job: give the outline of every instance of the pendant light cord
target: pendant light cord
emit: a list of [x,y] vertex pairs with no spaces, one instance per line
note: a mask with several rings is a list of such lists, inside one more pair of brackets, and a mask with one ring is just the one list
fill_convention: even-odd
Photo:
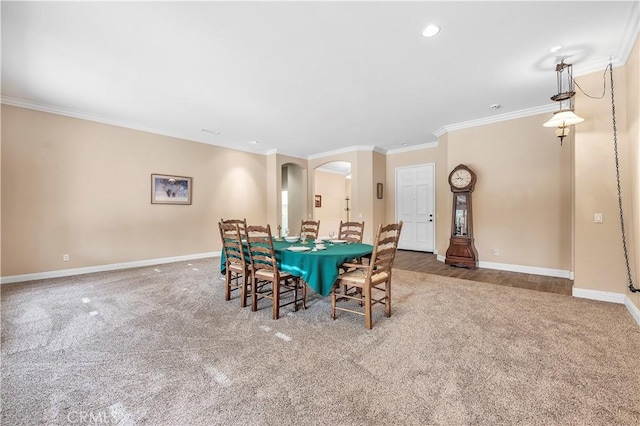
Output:
[[627,273],[629,290],[633,293],[640,292],[640,289],[634,288],[627,247],[623,210],[622,197],[620,178],[620,173],[618,149],[617,136],[617,129],[615,108],[614,93],[613,67],[611,61],[607,67],[610,73],[611,93],[612,116],[613,126],[614,151],[615,155],[616,174],[617,184],[618,203],[620,218],[622,240],[625,263]]

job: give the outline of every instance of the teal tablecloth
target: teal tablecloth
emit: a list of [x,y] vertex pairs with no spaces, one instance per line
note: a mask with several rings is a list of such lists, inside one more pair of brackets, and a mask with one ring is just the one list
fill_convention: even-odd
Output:
[[[302,246],[300,243],[291,244],[284,241],[273,241],[279,268],[303,279],[314,291],[324,296],[328,296],[338,275],[340,265],[347,261],[372,253],[373,247],[367,244],[356,243],[332,245],[326,242],[326,250],[299,252],[294,252],[286,249],[292,246]],[[225,267],[224,251],[221,256],[220,270],[224,273]],[[312,249],[314,245],[310,243],[306,244]]]

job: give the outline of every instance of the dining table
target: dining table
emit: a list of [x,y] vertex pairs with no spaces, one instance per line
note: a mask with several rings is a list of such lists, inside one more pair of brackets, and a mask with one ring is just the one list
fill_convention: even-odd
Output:
[[[374,246],[367,244],[342,241],[323,241],[325,249],[316,249],[316,243],[312,240],[308,240],[304,243],[299,241],[294,243],[274,238],[273,243],[278,268],[282,271],[287,272],[305,281],[311,289],[323,296],[328,296],[339,274],[340,266],[344,263],[371,254]],[[226,259],[223,250],[220,261],[220,268],[221,274],[225,272]]]

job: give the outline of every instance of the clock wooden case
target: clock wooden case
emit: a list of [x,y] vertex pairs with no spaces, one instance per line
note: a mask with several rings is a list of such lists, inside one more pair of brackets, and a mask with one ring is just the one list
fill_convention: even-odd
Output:
[[470,168],[463,164],[460,164],[453,169],[449,175],[448,179],[453,195],[452,219],[450,243],[446,253],[445,263],[449,265],[469,268],[475,270],[478,266],[478,255],[474,243],[473,233],[472,208],[472,194],[476,181],[476,175]]

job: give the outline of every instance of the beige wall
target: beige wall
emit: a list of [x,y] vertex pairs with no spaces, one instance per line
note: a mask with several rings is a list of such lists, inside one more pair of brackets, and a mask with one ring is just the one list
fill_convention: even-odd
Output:
[[[590,99],[580,93],[576,94],[576,109],[586,121],[575,127],[575,271],[574,288],[624,293],[627,281],[622,248],[616,182],[616,171],[612,130],[611,101],[609,89],[609,73],[606,74],[607,88],[604,99]],[[614,68],[619,157],[623,198],[630,201],[630,181],[631,177],[630,144],[626,129],[626,72],[625,67]],[[603,72],[597,72],[576,79],[586,93],[599,95],[602,91],[603,83]],[[633,237],[633,227],[631,211],[631,202],[626,207],[625,222],[629,236]],[[594,213],[603,213],[603,223],[594,223]],[[633,244],[629,244],[631,251]]]
[[[2,105],[2,276],[7,276],[210,252],[220,250],[219,233],[217,223],[221,217],[246,217],[249,221],[264,222],[266,218],[266,159],[262,156],[99,123]],[[193,205],[159,205],[150,203],[151,173],[173,174],[193,177]],[[61,256],[66,253],[70,255],[70,261],[64,263]]]
[[[449,244],[452,196],[447,180],[450,171],[461,162],[472,168],[479,178],[473,195],[475,244],[481,261],[566,271],[571,271],[571,147],[567,140],[562,147],[553,133],[541,126],[547,117],[539,115],[448,132],[441,136],[437,147],[387,155],[387,180],[390,191],[395,181],[395,168],[435,162],[436,174],[436,246],[439,254],[444,255]],[[395,188],[386,203],[387,218],[395,216]],[[494,248],[499,250],[499,256],[492,255]]]
[[[480,261],[501,263],[568,271],[571,269],[571,145],[567,139],[562,147],[554,132],[541,126],[547,117],[543,114],[449,132],[448,137],[447,171],[462,163],[468,166],[478,175],[473,196],[473,214],[475,241]],[[439,250],[442,254],[448,245],[448,241],[439,240]],[[449,193],[447,208],[450,214],[451,197]],[[500,251],[498,256],[493,255],[494,248]]]
[[[634,272],[633,278],[635,287],[640,288],[637,271],[640,264],[640,249],[638,246],[640,243],[640,104],[640,36],[636,42],[627,64],[627,79],[628,109],[627,115],[628,123],[628,133],[630,146],[631,192],[631,202],[630,202],[633,218],[633,247],[635,250],[635,256],[631,258]],[[632,293],[627,289],[627,295],[639,310],[640,308],[640,292]]]
[[320,221],[320,234],[326,236],[331,231],[338,232],[340,221],[346,220],[345,207],[345,197],[349,196],[345,177],[344,175],[335,173],[324,172],[315,170],[315,194],[321,196],[321,207],[314,209],[314,218]]
[[[366,222],[364,226],[370,229],[374,239],[379,224],[386,225],[386,212],[385,197],[387,196],[386,191],[388,187],[386,180],[386,155],[374,151],[372,154],[372,174],[373,178],[371,183],[372,199],[372,221],[367,224]],[[377,199],[377,183],[383,183],[383,199]]]

